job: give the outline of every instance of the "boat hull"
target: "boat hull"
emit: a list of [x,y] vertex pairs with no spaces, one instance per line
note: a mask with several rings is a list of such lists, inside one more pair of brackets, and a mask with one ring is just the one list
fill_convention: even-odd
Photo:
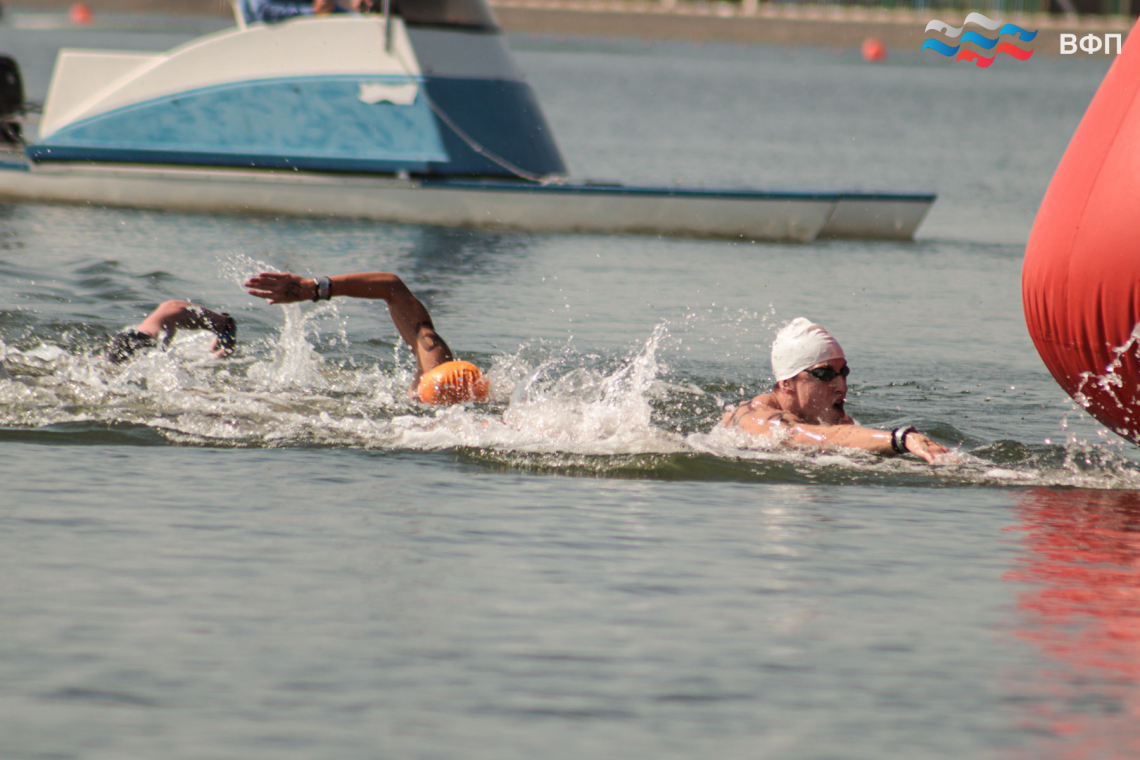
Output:
[[70,203],[208,213],[238,213],[360,219],[407,223],[511,229],[546,232],[625,233],[757,240],[809,242],[820,236],[910,240],[935,199],[932,195],[761,192],[580,184],[545,184],[499,181],[475,181],[275,170],[52,162],[48,164],[0,164],[0,199],[37,203]]

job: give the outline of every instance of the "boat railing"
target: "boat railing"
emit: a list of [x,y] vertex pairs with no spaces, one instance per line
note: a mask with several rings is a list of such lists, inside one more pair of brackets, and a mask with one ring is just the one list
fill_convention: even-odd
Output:
[[243,14],[241,10],[239,0],[232,0],[231,6],[237,27],[243,31],[246,27],[246,22]]

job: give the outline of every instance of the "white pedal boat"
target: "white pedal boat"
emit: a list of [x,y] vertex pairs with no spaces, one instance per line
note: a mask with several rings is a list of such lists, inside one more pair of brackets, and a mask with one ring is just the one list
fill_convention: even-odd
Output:
[[0,153],[0,200],[87,204],[214,213],[248,213],[372,219],[399,222],[558,232],[640,233],[759,240],[810,241],[820,237],[911,239],[936,198],[933,194],[804,192],[635,186],[571,181],[534,94],[513,62],[501,32],[484,0],[404,0],[398,14],[360,16],[347,14],[245,25],[202,37],[163,53],[62,50],[58,58],[35,140]]

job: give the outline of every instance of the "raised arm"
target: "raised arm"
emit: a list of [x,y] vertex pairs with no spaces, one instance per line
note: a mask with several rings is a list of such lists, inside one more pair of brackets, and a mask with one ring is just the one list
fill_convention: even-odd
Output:
[[338,296],[384,300],[388,305],[391,318],[402,338],[412,349],[417,361],[417,380],[422,373],[453,359],[450,349],[435,329],[428,311],[397,275],[385,272],[369,272],[333,276],[329,278],[327,294],[321,292],[317,280],[288,273],[262,273],[244,282],[250,294],[267,300],[272,304],[283,304],[318,300]]

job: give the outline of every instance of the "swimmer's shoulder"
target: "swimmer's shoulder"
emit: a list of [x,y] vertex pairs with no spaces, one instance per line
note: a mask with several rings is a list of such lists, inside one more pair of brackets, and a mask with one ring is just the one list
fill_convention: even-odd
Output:
[[790,421],[796,421],[793,417],[782,410],[776,400],[774,394],[761,394],[743,403],[726,413],[721,422],[726,427],[732,428],[741,427],[742,423],[748,422],[750,427],[774,421],[780,421],[785,417],[793,418]]

